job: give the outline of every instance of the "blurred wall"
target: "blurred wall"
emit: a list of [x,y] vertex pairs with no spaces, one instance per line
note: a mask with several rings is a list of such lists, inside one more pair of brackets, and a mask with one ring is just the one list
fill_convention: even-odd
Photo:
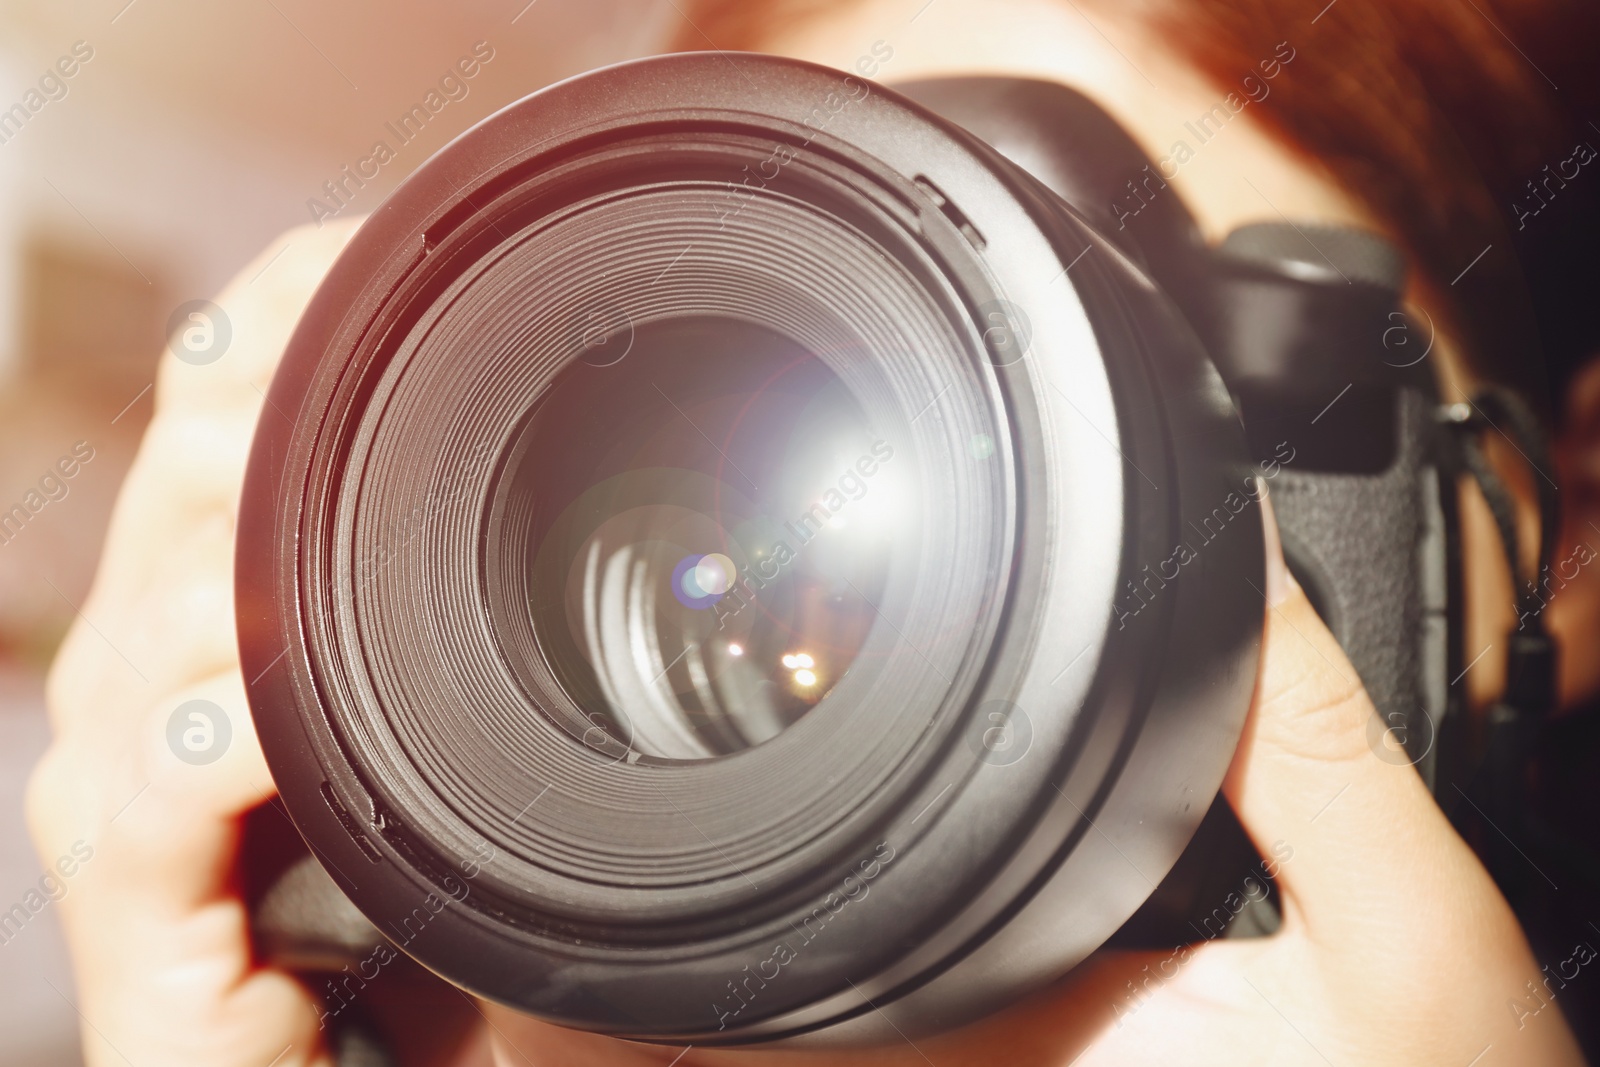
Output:
[[[84,594],[107,507],[150,406],[151,368],[175,306],[213,293],[278,232],[316,217],[310,201],[331,203],[324,186],[366,156],[380,137],[396,146],[396,158],[354,196],[347,213],[367,211],[408,172],[469,125],[549,81],[653,50],[679,17],[669,4],[627,0],[389,4],[368,0],[247,0],[226,4],[181,0],[32,0],[0,10],[0,458],[0,515],[21,500],[58,459],[82,440],[95,450],[94,461],[16,537],[0,542],[0,654],[35,662],[47,655]],[[388,131],[473,49],[492,56],[472,79],[451,82],[448,103],[403,147]]]

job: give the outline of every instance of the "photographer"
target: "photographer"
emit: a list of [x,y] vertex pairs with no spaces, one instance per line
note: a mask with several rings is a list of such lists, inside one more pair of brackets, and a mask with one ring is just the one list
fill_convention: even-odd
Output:
[[[1061,81],[1097,100],[1163,163],[1161,195],[1182,197],[1209,238],[1263,217],[1353,225],[1388,235],[1407,247],[1419,269],[1410,297],[1439,328],[1429,356],[1449,400],[1489,375],[1532,384],[1538,373],[1500,358],[1510,348],[1489,299],[1518,275],[1508,232],[1545,226],[1555,243],[1562,209],[1580,203],[1587,172],[1513,210],[1506,173],[1578,159],[1545,76],[1576,98],[1591,37],[1561,46],[1565,14],[1520,12],[1510,35],[1537,31],[1551,66],[1535,70],[1475,6],[1338,0],[1320,13],[1280,3],[1123,6],[1038,0],[749,4],[724,0],[685,6],[684,48],[749,47],[856,70],[863,55],[884,83],[948,73],[1003,72]],[[658,1048],[567,1031],[485,1003],[467,1018],[501,1064],[1183,1064],[1566,1065],[1583,1061],[1562,1010],[1582,992],[1548,982],[1548,965],[1573,986],[1600,984],[1574,952],[1537,957],[1510,906],[1409,763],[1380,760],[1368,740],[1374,710],[1348,660],[1286,568],[1269,520],[1265,647],[1251,713],[1223,791],[1262,856],[1276,856],[1283,925],[1271,938],[1208,940],[1183,952],[1102,952],[1042,994],[958,1032],[858,1053]],[[303,307],[360,220],[337,218],[284,235],[217,298],[231,316],[235,345],[207,374],[168,356],[161,369],[156,415],[123,490],[92,596],[60,652],[49,687],[56,741],[33,777],[29,811],[39,851],[52,861],[82,839],[95,849],[60,904],[77,969],[88,1063],[257,1067],[331,1064],[322,996],[256,957],[238,874],[241,819],[275,792],[250,723],[233,624],[233,545],[242,474],[267,383]],[[1536,311],[1561,327],[1550,363],[1563,397],[1555,453],[1563,507],[1562,551],[1594,538],[1600,499],[1594,432],[1600,424],[1600,369],[1583,361],[1594,338],[1557,294],[1535,293]],[[1546,623],[1559,644],[1561,704],[1579,709],[1600,693],[1600,576],[1580,566],[1550,600]],[[1470,495],[1463,506],[1469,648],[1500,647],[1517,622],[1511,581],[1486,507]],[[231,718],[233,743],[214,763],[183,761],[167,741],[173,707],[208,700]],[[1461,681],[1482,705],[1503,683],[1503,653],[1490,650]],[[1512,446],[1490,452],[1515,488],[1531,480]],[[447,1055],[419,1038],[397,1050],[409,1062]],[[1199,117],[1198,136],[1177,152],[1169,131]],[[1600,932],[1573,928],[1568,939],[1600,943]]]

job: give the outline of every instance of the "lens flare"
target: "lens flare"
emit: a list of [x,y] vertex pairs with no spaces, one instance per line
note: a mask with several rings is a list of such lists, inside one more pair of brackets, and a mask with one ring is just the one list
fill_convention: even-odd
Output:
[[737,569],[732,559],[720,553],[686,555],[674,568],[671,582],[672,592],[678,601],[687,607],[697,610],[707,609],[732,588],[737,577]]
[[[732,587],[736,574],[735,566],[731,558],[723,554],[713,553],[701,557],[692,570],[693,581],[703,595],[722,595]],[[692,592],[686,584],[685,591]]]

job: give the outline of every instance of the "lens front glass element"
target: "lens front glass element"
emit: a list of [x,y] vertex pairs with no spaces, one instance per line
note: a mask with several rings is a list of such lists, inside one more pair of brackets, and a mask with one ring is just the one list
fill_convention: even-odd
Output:
[[595,729],[642,755],[677,760],[712,758],[754,746],[774,737],[823,700],[861,654],[885,587],[891,557],[914,505],[897,473],[893,446],[875,431],[847,384],[819,356],[770,329],[729,317],[673,318],[592,342],[555,380],[528,421],[509,481],[529,514],[528,605],[544,661]]
[[[919,782],[925,762],[955,748],[1007,594],[1013,510],[1005,426],[976,335],[919,239],[814,175],[816,195],[730,199],[724,182],[662,184],[652,152],[648,188],[589,192],[564,208],[542,202],[432,247],[415,282],[425,309],[390,326],[392,354],[346,387],[364,392],[340,462],[331,580],[307,588],[349,591],[318,614],[340,649],[327,683],[350,693],[338,727],[362,756],[386,812],[405,812],[405,834],[445,858],[493,847],[472,889],[538,912],[654,938],[684,922],[723,923],[733,907],[842,864]],[[806,190],[798,161],[785,172],[796,193]]]

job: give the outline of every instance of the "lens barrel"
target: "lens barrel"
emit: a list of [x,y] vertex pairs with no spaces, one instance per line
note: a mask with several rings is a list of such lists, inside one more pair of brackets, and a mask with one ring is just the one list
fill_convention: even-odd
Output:
[[336,882],[397,946],[462,988],[567,1026],[676,1043],[859,1042],[954,1027],[1058,976],[1104,941],[1161,881],[1212,801],[1234,749],[1254,681],[1261,626],[1262,540],[1243,434],[1225,390],[1181,317],[1116,249],[1022,171],[965,133],[878,85],[822,67],[770,57],[697,53],[626,63],[556,85],[493,115],[427,162],[367,219],[319,289],[291,339],[256,434],[239,525],[237,600],[241,653],[257,730],[289,814]]

